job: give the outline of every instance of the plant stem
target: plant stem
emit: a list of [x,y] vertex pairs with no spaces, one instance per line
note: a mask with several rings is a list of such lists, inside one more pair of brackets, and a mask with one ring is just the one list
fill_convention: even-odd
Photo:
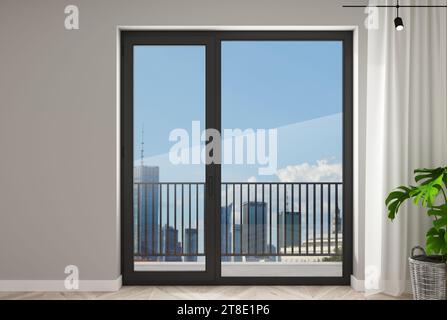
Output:
[[441,187],[440,191],[441,190],[442,191],[444,198],[444,199],[447,204],[447,199],[446,192],[445,194],[444,188]]

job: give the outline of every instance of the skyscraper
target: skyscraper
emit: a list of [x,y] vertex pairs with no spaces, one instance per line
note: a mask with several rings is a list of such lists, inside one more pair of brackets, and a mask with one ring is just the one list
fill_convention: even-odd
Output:
[[171,226],[165,225],[162,231],[162,254],[166,256],[164,256],[164,261],[182,261],[181,254],[182,249],[181,245],[178,241],[178,230]]
[[196,228],[186,228],[185,231],[185,241],[183,247],[184,253],[189,255],[185,256],[184,260],[187,261],[197,261],[197,256],[194,256],[194,254],[197,254],[198,250],[198,233]]
[[[273,262],[280,261],[280,257],[279,257],[275,255],[271,255],[273,256],[268,256],[264,257],[264,260],[269,262]],[[268,253],[276,254],[277,250],[276,246],[272,244],[269,244],[267,249]]]
[[343,223],[343,216],[342,216],[340,208],[337,208],[336,211],[336,215],[335,213],[332,217],[332,221],[331,232],[335,234],[337,230],[338,233],[342,233]]
[[299,238],[300,234],[299,233],[300,221],[301,213],[297,212],[280,212],[278,219],[278,230],[279,244],[280,252],[284,253],[286,248],[289,254],[293,245],[295,249],[301,246],[301,242]]
[[[241,225],[239,224],[235,224],[234,231],[234,253],[237,254],[241,254]],[[242,260],[242,256],[234,256],[233,259],[234,262],[241,262]]]
[[221,228],[221,261],[230,261],[232,257],[224,255],[232,253],[232,220],[233,204],[228,205],[230,206],[225,207],[221,207],[221,224],[220,222]]
[[267,252],[267,203],[263,202],[245,202],[242,206],[242,230],[243,244],[242,251],[247,257],[247,261],[255,261],[259,260],[258,254],[260,255]]
[[159,218],[158,214],[159,206],[159,167],[141,165],[134,167],[134,247],[135,254],[149,260],[157,260],[156,256],[151,256],[151,254],[159,254]]

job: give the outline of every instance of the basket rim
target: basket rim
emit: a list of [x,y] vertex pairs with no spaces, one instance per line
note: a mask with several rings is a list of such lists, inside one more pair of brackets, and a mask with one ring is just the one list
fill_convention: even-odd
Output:
[[[447,267],[447,262],[441,262],[443,261],[437,262],[424,260],[414,259],[423,256],[415,256],[413,257],[409,257],[409,262],[419,264],[426,264],[442,266]],[[427,257],[426,255],[425,257]]]

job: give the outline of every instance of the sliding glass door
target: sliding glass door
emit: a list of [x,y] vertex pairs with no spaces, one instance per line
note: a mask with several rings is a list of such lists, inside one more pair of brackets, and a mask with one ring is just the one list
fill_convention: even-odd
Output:
[[171,33],[154,33],[149,37],[138,32],[124,37],[123,56],[123,76],[126,88],[123,98],[127,107],[123,111],[124,157],[123,162],[124,184],[123,210],[128,213],[123,220],[124,271],[135,281],[142,281],[146,278],[167,283],[206,281],[214,278],[214,252],[212,242],[214,221],[213,212],[213,203],[210,190],[211,185],[206,183],[206,177],[212,175],[212,165],[207,165],[202,159],[207,140],[201,133],[214,121],[208,116],[213,113],[211,100],[214,95],[214,88],[210,83],[214,78],[214,57],[210,37],[205,35],[184,37]]
[[348,32],[159,32],[123,32],[121,49],[122,191],[122,241],[124,282],[130,284],[343,284],[349,282],[352,260],[352,34]]

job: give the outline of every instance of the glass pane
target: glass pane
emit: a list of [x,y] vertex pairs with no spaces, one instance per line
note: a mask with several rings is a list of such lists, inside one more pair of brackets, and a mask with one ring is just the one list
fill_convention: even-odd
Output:
[[342,129],[343,65],[341,41],[223,41],[222,46],[222,114],[223,144],[221,230],[222,276],[342,276],[342,173]]
[[200,160],[200,151],[203,145],[199,135],[205,124],[205,46],[145,45],[134,46],[134,267],[135,271],[196,271],[205,269],[204,234],[204,196],[205,166]]

